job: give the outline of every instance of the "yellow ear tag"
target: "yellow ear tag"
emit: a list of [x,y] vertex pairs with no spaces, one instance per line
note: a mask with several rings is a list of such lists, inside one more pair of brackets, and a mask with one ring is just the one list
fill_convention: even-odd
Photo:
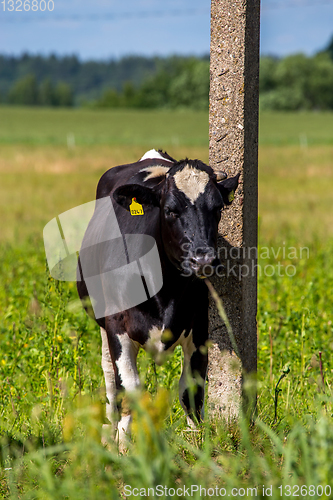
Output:
[[132,202],[129,208],[130,208],[130,211],[131,215],[144,215],[144,213],[142,205],[136,202],[136,198],[132,198]]
[[228,200],[230,204],[234,199],[234,191],[231,191],[228,196]]

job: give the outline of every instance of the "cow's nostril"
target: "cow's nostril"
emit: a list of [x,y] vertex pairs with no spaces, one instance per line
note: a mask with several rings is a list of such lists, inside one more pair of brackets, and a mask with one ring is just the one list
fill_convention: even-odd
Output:
[[213,265],[213,262],[217,260],[214,255],[207,253],[205,254],[203,254],[197,255],[191,258],[191,262],[195,265],[198,266]]

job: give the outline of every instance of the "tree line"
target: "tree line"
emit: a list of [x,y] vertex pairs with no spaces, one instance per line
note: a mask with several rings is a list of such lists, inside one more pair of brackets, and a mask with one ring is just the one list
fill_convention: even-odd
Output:
[[28,74],[15,82],[9,91],[7,97],[8,104],[25,105],[59,106],[68,107],[73,105],[73,93],[71,88],[67,83],[59,81],[55,86],[49,78],[45,78],[39,85],[34,74]]
[[326,51],[311,57],[300,54],[289,56],[282,59],[276,59],[272,57],[262,57],[260,63],[260,109],[288,110],[313,109],[323,110],[328,109],[333,109],[333,57]]
[[143,81],[141,85],[137,86],[132,82],[125,82],[121,90],[111,89],[107,89],[94,104],[99,107],[163,108],[161,107],[178,108],[183,107],[203,110],[208,109],[209,99],[209,59],[191,57],[187,58],[172,58],[159,67],[155,74]]
[[165,58],[133,56],[124,57],[118,60],[102,61],[80,61],[75,55],[60,57],[53,54],[46,56],[23,54],[19,57],[0,55],[0,101],[9,103],[9,96],[14,86],[29,76],[30,80],[26,84],[32,88],[31,77],[35,78],[37,86],[41,85],[44,80],[49,79],[55,87],[58,83],[66,83],[71,89],[75,105],[97,102],[108,88],[121,93],[126,82],[132,82],[136,89],[144,82],[163,69],[173,65],[177,66],[188,58],[174,56]]
[[[94,61],[80,62],[76,56],[64,57],[53,56],[45,57],[25,54],[19,57],[0,56],[0,100],[7,104],[58,106],[86,105],[96,107],[125,108],[181,108],[208,109],[209,101],[209,56],[197,57],[173,56],[162,58],[154,57],[150,58],[135,56],[123,58],[117,61]],[[278,58],[269,56],[261,57],[260,64],[260,107],[264,109],[285,110],[314,109],[333,109],[333,37],[326,49],[311,57],[301,54]]]

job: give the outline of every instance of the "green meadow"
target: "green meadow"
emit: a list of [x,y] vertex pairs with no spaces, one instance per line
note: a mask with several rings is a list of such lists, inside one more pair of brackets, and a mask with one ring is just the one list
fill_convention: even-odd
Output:
[[206,489],[206,497],[235,496],[329,498],[333,498],[333,360],[333,218],[332,203],[333,181],[333,113],[261,113],[259,143],[259,262],[267,272],[259,273],[258,324],[258,404],[256,421],[250,426],[242,417],[236,422],[219,421],[206,412],[207,420],[194,431],[188,428],[177,398],[177,386],[183,357],[178,349],[163,367],[156,367],[148,356],[140,353],[140,372],[144,393],[133,401],[134,417],[132,442],[127,453],[120,455],[114,442],[105,447],[101,443],[101,429],[104,422],[105,397],[100,358],[99,330],[85,314],[78,302],[74,284],[58,282],[50,278],[45,261],[42,234],[44,225],[55,216],[77,205],[93,200],[97,182],[102,173],[112,166],[137,160],[148,149],[159,146],[176,158],[197,157],[208,163],[208,113],[195,111],[58,110],[0,107],[0,499],[97,499],[130,497],[135,487],[144,496],[158,496],[147,488],[167,487],[160,498],[177,496],[203,498],[205,492],[195,489],[196,484]]

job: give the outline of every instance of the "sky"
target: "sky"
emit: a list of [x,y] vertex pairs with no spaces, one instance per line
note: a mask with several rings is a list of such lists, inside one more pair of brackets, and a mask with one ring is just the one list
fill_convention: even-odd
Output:
[[[24,52],[47,55],[53,53],[60,55],[76,54],[81,60],[118,58],[130,54],[147,55],[192,54],[201,55],[209,53],[210,20],[210,0],[37,0],[26,0],[26,8],[34,2],[35,11],[24,11],[24,0],[2,0],[0,4],[0,53],[18,55]],[[325,47],[333,34],[333,0],[262,0],[261,17],[261,53],[280,56],[300,52],[311,55]]]

